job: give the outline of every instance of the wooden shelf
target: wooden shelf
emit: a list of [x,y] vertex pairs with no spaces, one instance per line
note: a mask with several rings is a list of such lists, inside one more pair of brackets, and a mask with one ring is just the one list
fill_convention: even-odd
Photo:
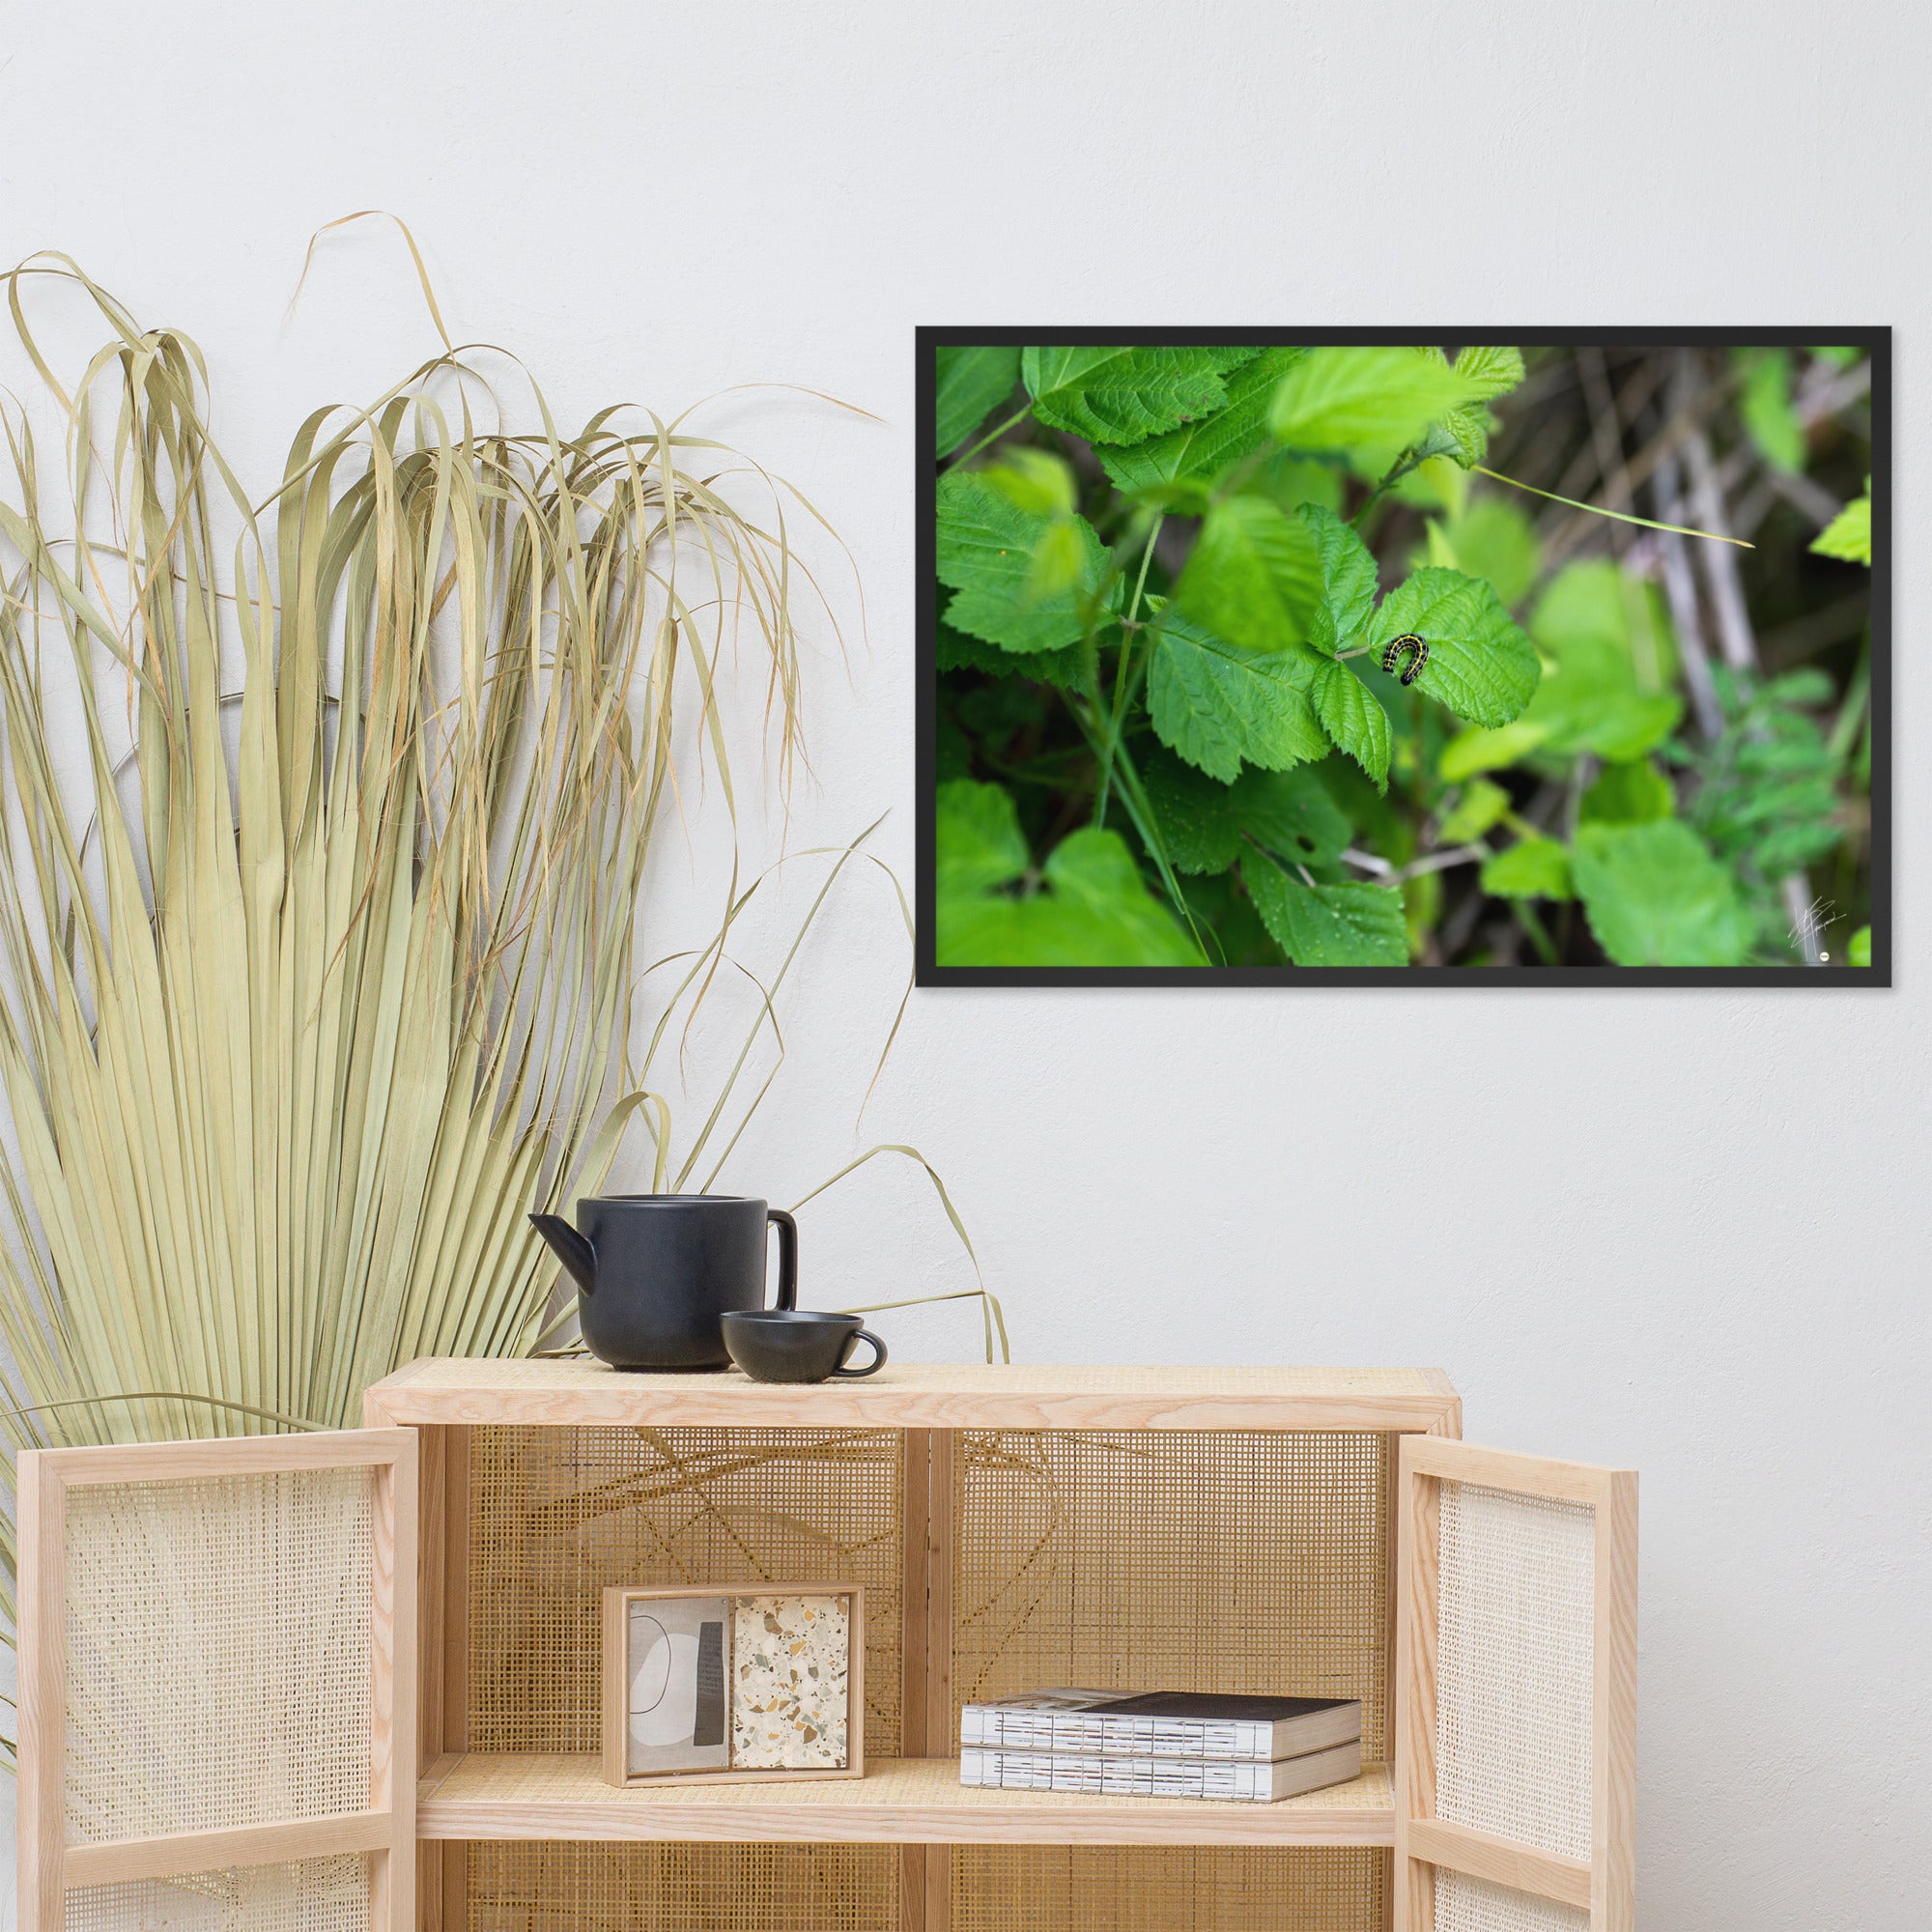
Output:
[[547,1360],[433,1359],[411,1363],[368,1390],[366,1419],[373,1423],[459,1426],[679,1426],[949,1429],[1108,1429],[1392,1431],[1460,1435],[1461,1401],[1441,1370],[1406,1368],[1207,1368],[890,1365],[875,1377],[803,1386],[756,1384],[737,1372],[679,1375],[618,1372],[588,1358]]
[[428,1840],[550,1839],[943,1844],[981,1843],[1122,1845],[1393,1845],[1394,1812],[1387,1767],[1371,1765],[1353,1781],[1269,1804],[1009,1792],[962,1787],[954,1759],[882,1759],[861,1778],[760,1784],[694,1783],[619,1789],[604,1781],[594,1756],[470,1755],[439,1758],[418,1785],[417,1833]]

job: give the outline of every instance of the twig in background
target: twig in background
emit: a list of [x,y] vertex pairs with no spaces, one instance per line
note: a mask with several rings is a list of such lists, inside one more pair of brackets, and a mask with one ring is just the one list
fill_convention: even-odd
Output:
[[[1713,679],[1693,574],[1684,538],[1671,534],[1660,537],[1659,554],[1663,583],[1679,643],[1680,657],[1699,731],[1705,739],[1714,741],[1722,729],[1722,713]],[[1660,460],[1651,487],[1661,519],[1672,522],[1688,513],[1682,497],[1678,460],[1673,453]]]
[[[1756,673],[1761,665],[1735,553],[1720,544],[1699,549],[1698,559],[1717,617],[1720,644],[1727,663],[1737,671]],[[1685,459],[1690,481],[1692,513],[1712,530],[1725,530],[1727,514],[1708,439],[1700,426],[1685,440]],[[1791,873],[1780,882],[1780,892],[1806,966],[1816,967],[1823,961],[1808,885],[1803,876]]]

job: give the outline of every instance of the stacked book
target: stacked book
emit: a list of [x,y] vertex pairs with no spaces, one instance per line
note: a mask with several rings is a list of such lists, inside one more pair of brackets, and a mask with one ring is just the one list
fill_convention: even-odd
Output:
[[1239,1802],[1272,1802],[1356,1777],[1360,1771],[1361,1706],[1358,1700],[1162,1692],[1129,1695],[1091,1690],[1058,1689],[965,1705],[962,1710],[961,1782],[970,1786],[1107,1795],[1147,1795]]

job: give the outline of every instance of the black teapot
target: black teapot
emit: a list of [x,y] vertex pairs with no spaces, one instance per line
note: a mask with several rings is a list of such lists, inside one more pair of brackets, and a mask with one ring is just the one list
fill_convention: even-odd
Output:
[[727,1312],[756,1310],[765,1306],[768,1226],[777,1226],[780,1238],[779,1310],[797,1306],[797,1235],[792,1215],[758,1199],[707,1195],[624,1195],[580,1199],[574,1228],[557,1214],[532,1213],[528,1218],[578,1284],[580,1323],[585,1346],[596,1357],[620,1370],[719,1371],[730,1365],[720,1320]]

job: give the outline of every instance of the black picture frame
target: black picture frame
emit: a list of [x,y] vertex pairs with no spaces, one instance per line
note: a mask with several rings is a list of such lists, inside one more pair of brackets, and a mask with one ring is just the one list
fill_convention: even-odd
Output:
[[[1582,327],[1489,323],[1464,327],[1243,328],[920,326],[915,328],[916,802],[915,982],[919,987],[1283,986],[1733,987],[1804,985],[1815,989],[1890,987],[1892,982],[1891,531],[1892,328],[1819,324],[1806,327]],[[1871,592],[1871,952],[1869,965],[1731,967],[1514,966],[1427,967],[1167,966],[1155,967],[941,967],[936,960],[936,824],[937,666],[935,350],[947,346],[1021,346],[1045,340],[1066,346],[1398,346],[1417,342],[1508,342],[1607,349],[1802,347],[1822,341],[1859,347],[1870,359],[1872,543]]]

